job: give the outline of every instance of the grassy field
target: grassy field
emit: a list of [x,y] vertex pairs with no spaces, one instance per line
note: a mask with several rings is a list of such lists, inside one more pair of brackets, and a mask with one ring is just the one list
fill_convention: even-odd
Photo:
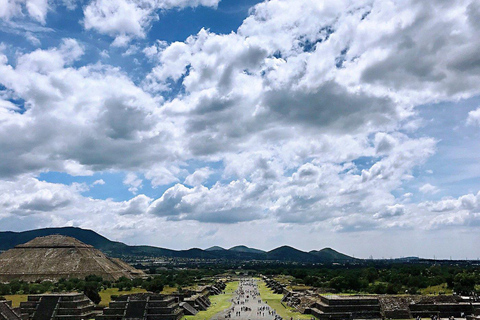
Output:
[[282,318],[287,319],[293,318],[294,319],[311,319],[313,315],[305,315],[297,312],[292,308],[288,307],[280,302],[283,297],[283,294],[276,294],[267,287],[264,281],[259,281],[259,287],[260,295],[263,301],[267,302],[268,305],[276,310],[277,312]]
[[428,295],[436,294],[438,295],[440,293],[449,295],[453,293],[452,289],[448,288],[446,283],[435,286],[431,286],[424,289],[421,289],[419,290],[421,294]]
[[179,290],[175,287],[173,287],[165,286],[162,292],[160,293],[167,295],[171,294],[178,291]]
[[186,316],[181,320],[199,320],[210,319],[216,314],[228,308],[232,304],[230,300],[231,300],[234,292],[238,287],[239,283],[236,281],[227,283],[225,294],[210,296],[211,305],[206,311],[202,311],[198,313],[194,316]]
[[24,302],[27,301],[28,295],[20,294],[16,294],[18,295],[5,295],[6,300],[8,300],[12,301],[12,304],[14,308],[18,307],[20,306],[20,302]]
[[110,289],[106,289],[99,292],[101,299],[101,303],[100,301],[99,306],[105,307],[108,306],[108,305],[111,300],[111,296],[114,295],[122,295],[138,293],[142,293],[147,292],[145,289],[139,288],[132,288],[132,290],[128,291],[121,291],[120,292],[118,288],[108,288]]

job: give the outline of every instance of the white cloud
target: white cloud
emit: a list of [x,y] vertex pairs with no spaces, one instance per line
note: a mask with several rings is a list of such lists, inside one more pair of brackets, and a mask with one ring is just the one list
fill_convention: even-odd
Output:
[[433,212],[448,212],[460,210],[466,210],[476,212],[480,210],[480,192],[476,194],[469,194],[461,196],[456,199],[452,198],[448,198],[435,202],[427,202],[420,204],[427,208]]
[[260,219],[263,215],[258,209],[258,198],[259,194],[254,185],[245,181],[234,181],[226,185],[215,184],[211,189],[201,186],[190,188],[178,184],[169,189],[158,199],[153,202],[147,212],[158,216],[165,217],[169,220],[196,220],[202,222],[225,223],[236,223],[242,221],[248,221]]
[[45,25],[46,16],[49,9],[49,5],[48,0],[4,0],[0,2],[0,19],[4,19],[8,20],[13,18],[20,17],[27,15],[31,18]]
[[400,204],[396,204],[391,206],[387,206],[384,211],[379,212],[374,215],[374,217],[378,219],[394,217],[400,216],[405,214],[405,206]]
[[196,186],[200,185],[206,181],[213,172],[210,168],[206,167],[205,168],[201,168],[196,170],[193,173],[186,177],[184,183],[191,186]]
[[92,183],[92,186],[99,185],[105,185],[105,181],[103,179],[99,179],[95,181]]
[[152,200],[152,199],[144,195],[137,195],[137,196],[127,201],[121,203],[125,206],[119,212],[120,215],[141,215],[146,213],[150,204]]
[[125,46],[133,38],[144,38],[152,22],[159,19],[157,12],[158,10],[181,9],[187,7],[207,6],[215,8],[220,0],[124,0],[92,0],[88,5],[84,7],[84,19],[83,23],[86,30],[94,29],[100,33],[109,35],[115,37],[114,46]]
[[[83,54],[83,47],[73,39],[65,39],[59,47],[46,50],[38,50],[18,56],[15,67],[9,64],[5,56],[1,58],[0,71],[3,76],[0,81],[14,96],[24,100],[25,113],[2,112],[2,125],[0,129],[0,144],[3,151],[1,155],[0,175],[5,176],[45,170],[65,171],[74,175],[86,175],[106,169],[128,170],[150,163],[147,168],[160,161],[161,155],[174,160],[173,153],[165,149],[172,147],[176,148],[175,144],[167,145],[168,135],[176,133],[171,124],[158,113],[157,105],[161,102],[161,98],[151,96],[140,89],[124,74],[117,69],[101,65],[93,65],[75,68],[70,65]],[[12,130],[16,132],[18,138],[13,140],[9,137]],[[148,179],[154,179],[156,174],[152,172]]]
[[480,107],[475,110],[473,110],[468,113],[467,124],[468,125],[476,126],[480,126]]
[[439,192],[440,191],[437,187],[432,185],[428,183],[427,183],[423,185],[418,190],[424,194],[435,194]]
[[139,191],[137,190],[143,187],[142,186],[143,180],[139,178],[138,177],[135,173],[129,172],[125,177],[124,181],[123,179],[123,184],[129,186],[129,191],[135,194]]
[[[457,0],[446,3],[413,1],[306,1],[271,0],[258,4],[236,32],[219,34],[203,29],[182,42],[167,43],[159,40],[142,51],[154,66],[144,80],[117,67],[100,64],[86,64],[82,58],[89,46],[67,38],[56,48],[0,54],[0,67],[2,90],[0,102],[0,182],[16,191],[6,193],[6,214],[11,217],[32,214],[44,224],[94,226],[102,219],[109,218],[109,224],[100,228],[133,235],[135,226],[154,232],[156,224],[195,227],[192,236],[169,230],[166,234],[183,236],[187,239],[203,234],[223,234],[210,226],[217,223],[253,225],[267,221],[275,226],[305,231],[311,225],[318,229],[348,232],[379,232],[386,229],[424,229],[453,225],[468,227],[476,226],[478,200],[475,195],[418,204],[412,203],[416,198],[405,185],[418,185],[415,174],[426,172],[422,166],[436,151],[437,140],[418,132],[423,124],[418,112],[421,104],[471,97],[480,93],[478,20],[478,5],[470,1]],[[134,38],[145,38],[159,11],[199,6],[216,6],[219,1],[174,1],[94,0],[84,6],[84,28],[115,37],[113,45],[127,45]],[[82,185],[74,188],[39,182],[30,177],[45,171],[58,171],[76,175],[91,175],[97,172],[127,172],[124,182],[135,195],[141,189],[143,176],[153,187],[168,186],[164,194],[156,200],[141,194],[121,202],[88,199],[81,196]],[[438,193],[438,187],[425,183],[418,191],[427,194]],[[467,124],[478,124],[477,109],[469,113]],[[142,47],[136,42],[125,53],[138,55]],[[91,212],[91,220],[74,217],[80,210]],[[15,16],[29,13],[22,4]],[[15,101],[24,101],[24,111]],[[102,50],[101,56],[108,59],[108,52]],[[17,192],[26,198],[11,196]]]

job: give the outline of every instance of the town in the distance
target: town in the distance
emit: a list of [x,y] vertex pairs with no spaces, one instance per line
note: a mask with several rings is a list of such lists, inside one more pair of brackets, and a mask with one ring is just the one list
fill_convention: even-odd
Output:
[[316,251],[304,252],[285,245],[268,252],[243,246],[226,249],[217,246],[206,249],[192,249],[179,251],[149,246],[132,246],[112,241],[90,230],[67,227],[32,230],[24,232],[0,232],[0,320],[89,320],[165,320],[246,319],[253,320],[334,319],[457,319],[464,318],[471,320],[480,319],[480,300],[477,295],[480,290],[480,262],[471,260],[434,260],[415,257],[392,259],[358,259],[328,248]]

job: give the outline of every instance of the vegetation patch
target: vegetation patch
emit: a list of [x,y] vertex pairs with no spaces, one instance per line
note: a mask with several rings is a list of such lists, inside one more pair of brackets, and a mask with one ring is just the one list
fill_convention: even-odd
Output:
[[21,302],[23,302],[27,301],[28,297],[28,295],[24,294],[17,294],[13,295],[5,295],[6,300],[8,300],[12,301],[12,306],[15,308],[19,307]]
[[450,295],[454,292],[453,291],[452,289],[448,287],[447,283],[445,283],[438,285],[434,286],[430,286],[426,288],[422,289],[420,289],[420,293],[426,295],[432,295],[445,294]]

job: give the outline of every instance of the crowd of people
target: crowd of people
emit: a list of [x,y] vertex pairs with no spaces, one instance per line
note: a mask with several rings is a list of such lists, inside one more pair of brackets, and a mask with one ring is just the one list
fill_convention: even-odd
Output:
[[232,300],[233,306],[228,311],[225,316],[225,318],[237,318],[251,320],[253,315],[252,308],[256,304],[256,318],[261,318],[277,320],[284,320],[276,312],[276,311],[261,300],[256,279],[245,279],[240,281],[239,286],[235,292],[235,296]]

